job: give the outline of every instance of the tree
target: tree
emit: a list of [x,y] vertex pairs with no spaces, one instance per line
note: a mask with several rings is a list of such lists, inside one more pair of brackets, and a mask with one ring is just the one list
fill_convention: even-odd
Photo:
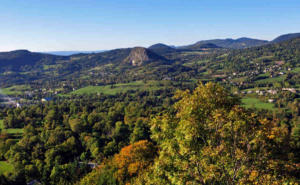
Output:
[[83,131],[83,126],[81,120],[77,118],[73,119],[70,119],[69,122],[70,127],[73,132],[79,133]]
[[119,154],[116,154],[113,159],[113,161],[117,169],[115,175],[120,182],[124,182],[129,181],[131,177],[136,177],[139,175],[151,165],[154,159],[156,152],[154,145],[150,142],[146,140],[142,140],[130,145],[123,148],[122,149]]
[[122,184],[129,184],[137,179],[140,175],[142,176],[144,172],[148,170],[148,169],[153,163],[154,159],[156,155],[156,147],[150,141],[142,140],[125,147],[121,149],[120,153],[116,154],[112,159],[106,159],[103,163],[90,173],[85,176],[80,182],[80,184],[85,185],[104,185],[111,184],[109,185]]
[[138,142],[136,141],[147,139],[151,139],[149,138],[150,132],[149,134],[149,129],[144,121],[140,119],[136,121],[133,131],[130,136],[130,139],[131,143]]
[[192,93],[188,91],[182,91],[178,92],[176,98],[181,98],[174,106],[176,111],[175,115],[169,113],[159,116],[152,121],[152,137],[158,144],[160,152],[159,156],[154,165],[151,184],[245,184],[249,183],[268,184],[281,184],[287,182],[295,182],[296,176],[297,166],[293,161],[293,154],[287,157],[286,153],[292,152],[289,146],[289,132],[286,127],[277,125],[276,121],[262,119],[253,113],[245,111],[237,105],[239,101],[231,97],[227,91],[218,84],[208,83],[206,85],[200,84]]
[[114,176],[114,174],[116,170],[112,164],[110,163],[106,164],[104,164],[99,167],[95,169],[91,172],[87,174],[84,178],[82,178],[78,184],[83,185],[117,185],[119,184],[117,180]]

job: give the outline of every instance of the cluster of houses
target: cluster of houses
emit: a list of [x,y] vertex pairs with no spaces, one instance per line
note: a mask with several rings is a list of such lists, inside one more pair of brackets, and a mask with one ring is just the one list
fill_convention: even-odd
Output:
[[[258,90],[254,91],[254,90],[243,91],[240,93],[245,94],[251,94],[255,93],[259,95],[264,95],[268,93],[269,94],[274,95],[278,94],[279,90],[269,89],[267,90]],[[288,91],[292,93],[299,93],[299,91],[297,89],[293,88],[282,88],[281,91]],[[238,92],[235,92],[235,94],[238,94]]]
[[265,73],[269,73],[267,72],[272,73],[273,73],[273,72],[282,70],[281,64],[282,65],[285,63],[282,61],[277,61],[276,64],[265,68],[263,71]]
[[[10,97],[6,96],[4,97],[0,97],[0,106],[9,107],[13,107],[20,108],[25,105],[34,104],[32,103],[37,103],[40,101],[29,100],[22,99],[17,97]],[[46,97],[39,100],[43,103],[47,102],[52,100],[52,98],[50,97]]]
[[21,105],[18,101],[21,99],[12,97],[1,95],[0,99],[1,101],[0,100],[0,105],[4,106],[13,107],[21,107]]
[[[286,62],[282,61],[276,61],[275,64],[268,66],[263,65],[263,67],[260,63],[256,63],[254,67],[252,68],[253,70],[246,71],[242,72],[234,72],[227,78],[230,79],[239,77],[243,77],[246,76],[250,78],[252,77],[256,77],[258,75],[262,73],[269,73],[271,78],[286,74],[285,73],[284,71],[284,67],[282,65]],[[291,68],[290,67],[285,70],[291,71],[293,69]],[[249,62],[252,63],[253,63],[253,61]]]
[[279,92],[276,90],[268,89],[270,90],[260,90],[252,91],[254,90],[243,91],[240,93],[245,94],[251,94],[255,93],[262,96],[263,95],[267,94],[268,93],[274,95],[275,95]]
[[[279,92],[279,90],[269,89],[265,90],[257,90],[253,91],[255,90],[242,91],[241,94],[251,94],[256,93],[258,95],[262,96],[267,94],[274,95],[278,94]],[[282,88],[281,91],[286,91],[296,94],[296,93],[300,93],[297,89],[293,88]],[[271,103],[275,102],[275,99],[271,98],[267,100],[269,101],[267,102]],[[234,91],[234,94],[238,94],[237,90],[235,93]]]

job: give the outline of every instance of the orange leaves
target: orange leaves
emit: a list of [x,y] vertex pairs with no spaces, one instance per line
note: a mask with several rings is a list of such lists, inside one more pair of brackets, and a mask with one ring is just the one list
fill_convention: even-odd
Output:
[[152,143],[146,140],[142,140],[135,143],[131,145],[124,147],[120,152],[120,153],[115,155],[113,161],[117,168],[116,176],[119,181],[123,181],[123,183],[127,179],[134,176],[137,176],[144,170],[153,162],[155,155],[156,150]]
[[152,143],[146,140],[142,140],[125,147],[121,149],[120,153],[115,155],[112,159],[107,159],[98,167],[90,173],[92,177],[86,176],[81,182],[81,184],[131,184],[135,180],[140,178],[143,179],[143,174],[153,162],[156,154],[156,149]]
[[263,136],[271,140],[273,140],[278,143],[282,142],[288,137],[289,133],[287,126],[278,126],[276,122],[274,121],[270,121],[266,119],[262,119],[264,120],[260,120],[261,126],[261,136]]
[[87,143],[92,137],[88,135],[86,136],[84,136],[84,142],[86,142]]
[[258,176],[258,174],[259,174],[257,170],[252,170],[249,177],[249,180],[253,182],[254,181],[255,181]]

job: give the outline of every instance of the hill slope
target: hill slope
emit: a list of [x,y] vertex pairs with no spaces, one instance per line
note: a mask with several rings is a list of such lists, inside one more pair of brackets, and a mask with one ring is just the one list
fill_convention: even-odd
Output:
[[164,44],[161,43],[155,44],[147,48],[150,50],[158,54],[164,54],[174,52],[176,52],[176,49]]
[[180,48],[186,49],[190,49],[197,48],[202,45],[207,44],[213,44],[217,46],[218,47],[234,49],[240,49],[247,48],[255,46],[260,46],[268,43],[268,41],[264,40],[253,39],[243,37],[245,38],[233,39],[222,39],[206,40],[197,42],[194,44],[182,47]]
[[196,50],[211,49],[215,49],[220,48],[222,47],[215,45],[217,44],[209,43],[205,43],[199,42],[201,43],[197,43],[184,48],[186,50]]
[[300,33],[292,33],[288,34],[282,35],[276,38],[272,41],[273,43],[277,43],[289,40],[291,39],[300,37]]
[[27,66],[31,67],[43,64],[52,64],[56,62],[54,61],[68,59],[68,57],[57,56],[55,55],[46,54],[31,52],[27,50],[17,50],[15,51],[5,52],[1,52],[0,55],[0,71],[11,70],[16,71],[20,71],[27,70],[23,67]]

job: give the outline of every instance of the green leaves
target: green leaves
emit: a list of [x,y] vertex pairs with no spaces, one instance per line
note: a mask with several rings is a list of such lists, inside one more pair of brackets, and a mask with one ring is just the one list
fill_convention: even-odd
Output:
[[[180,99],[175,105],[176,115],[167,113],[152,120],[152,139],[157,142],[160,150],[159,156],[156,161],[152,172],[158,184],[165,182],[172,184],[219,184],[258,183],[260,184],[278,182],[283,182],[287,180],[295,180],[292,174],[285,173],[283,177],[283,171],[286,167],[281,166],[278,164],[295,165],[288,161],[282,160],[281,157],[285,155],[283,151],[289,147],[286,142],[290,138],[286,128],[277,126],[275,122],[266,119],[260,120],[259,116],[245,111],[236,104],[240,102],[228,94],[225,89],[217,84],[209,83],[205,85],[201,84],[192,92],[186,91],[177,93],[176,98]],[[276,147],[272,144],[276,142]],[[266,176],[271,177],[266,180]]]

